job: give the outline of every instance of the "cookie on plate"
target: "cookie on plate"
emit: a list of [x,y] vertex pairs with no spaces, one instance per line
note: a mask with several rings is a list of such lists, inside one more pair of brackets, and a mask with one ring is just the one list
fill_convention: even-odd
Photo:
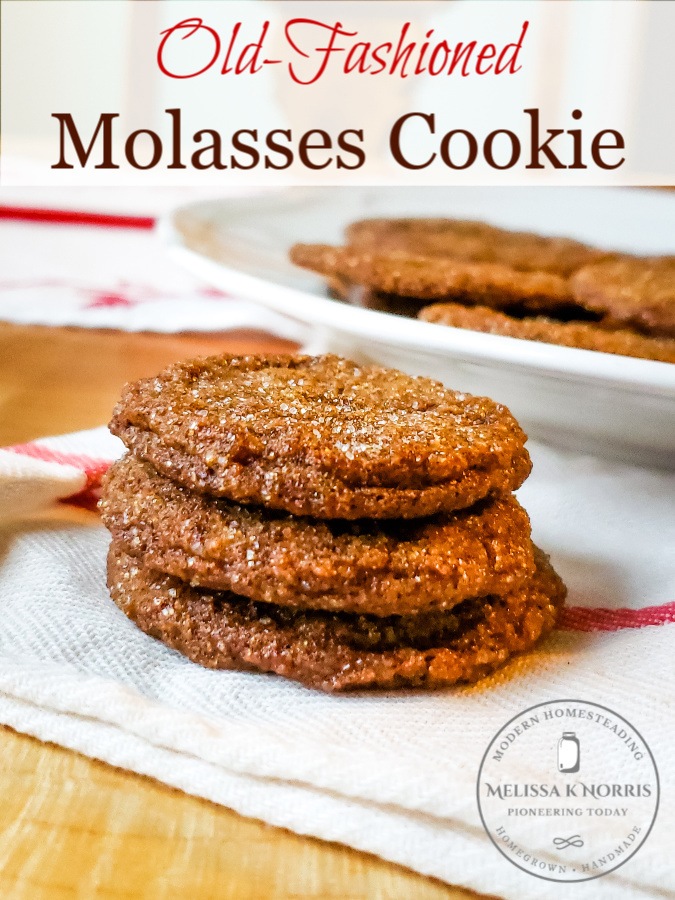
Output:
[[231,591],[254,600],[301,608],[329,609],[380,615],[407,615],[433,609],[449,609],[467,598],[508,593],[520,587],[535,571],[528,516],[512,495],[486,501],[471,509],[420,520],[315,520],[241,505],[188,490],[153,470],[150,465],[128,456],[113,465],[103,481],[102,518],[120,548],[143,559],[143,564],[199,587]]
[[389,251],[351,246],[338,247],[320,244],[295,244],[290,251],[290,260],[297,265],[318,272],[329,279],[361,285],[376,292],[417,299],[421,304],[430,301],[457,301],[472,304],[481,304],[501,309],[517,306],[536,311],[568,307],[574,302],[567,281],[558,275],[543,271],[519,271],[502,264],[470,262],[400,250]]
[[424,307],[417,316],[423,321],[476,331],[584,349],[671,363],[675,363],[675,339],[653,338],[625,329],[610,330],[600,325],[588,322],[562,322],[543,317],[516,318],[486,307],[465,307],[458,304],[440,303]]
[[535,271],[546,272],[566,278],[579,268],[607,257],[608,253],[571,239],[507,230],[483,222],[441,218],[376,218],[353,222],[346,230],[346,240],[350,245],[379,251],[404,251],[425,256],[435,256],[475,263],[494,263],[522,271]]
[[565,596],[564,586],[541,551],[537,551],[537,572],[524,586],[511,594],[465,601],[449,612],[379,618],[321,611],[293,610],[271,604],[256,603],[227,592],[215,592],[194,588],[179,580],[147,568],[138,558],[127,555],[113,542],[108,556],[108,585],[115,604],[145,632],[208,668],[255,670],[275,673],[327,691],[367,688],[438,687],[479,680],[505,662],[513,654],[529,649],[552,628]]
[[532,468],[524,443],[527,437],[507,409],[491,400],[449,390],[440,383],[374,365],[363,365],[330,356],[214,356],[173,365],[157,376],[127,385],[109,427],[137,457],[144,459],[165,476],[189,488],[244,503],[320,518],[412,518],[465,508],[482,499],[518,489]]
[[602,314],[603,324],[633,328],[648,335],[675,338],[675,256],[644,258],[624,256],[585,267],[576,273],[570,281],[576,302],[592,311]]

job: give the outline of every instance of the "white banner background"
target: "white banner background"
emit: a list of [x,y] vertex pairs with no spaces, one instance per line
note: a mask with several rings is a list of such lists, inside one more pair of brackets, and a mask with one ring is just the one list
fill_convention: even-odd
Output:
[[[675,28],[675,4],[597,0],[593,4],[560,0],[470,0],[410,2],[399,0],[327,0],[323,2],[256,0],[100,0],[96,2],[17,0],[2,6],[2,184],[223,185],[395,183],[554,184],[662,184],[675,182],[675,58],[670,47]],[[407,20],[409,40],[447,43],[478,42],[466,78],[458,71],[440,76],[342,73],[348,48],[358,41],[396,43]],[[174,78],[162,73],[156,60],[162,31],[195,16],[220,36],[221,51],[213,65],[198,77]],[[418,166],[439,151],[444,133],[465,128],[476,135],[479,151],[475,163],[463,169],[452,169],[439,158],[425,168],[409,169],[395,163],[389,145],[390,129],[399,116],[412,111],[435,115],[436,135],[420,117],[405,124],[401,146],[407,159]],[[582,130],[583,169],[554,169],[543,155],[544,169],[528,170],[530,122],[526,109],[539,109],[542,141],[550,128]],[[114,170],[95,168],[102,158],[98,143],[83,170],[67,140],[67,157],[74,169],[52,169],[59,158],[59,124],[52,113],[70,113],[86,146],[102,113],[117,113],[112,125]],[[309,80],[319,63],[330,29],[297,25],[293,33],[306,59],[285,40],[284,26],[291,18],[302,17],[341,24],[359,37],[341,39],[346,50],[332,54],[325,74],[312,85],[297,84],[288,75],[291,62],[300,78]],[[216,40],[204,29],[194,36],[172,35],[165,46],[164,63],[183,73],[203,67],[212,56]],[[261,57],[282,60],[255,74],[220,74],[234,25],[241,22],[230,63],[249,42],[257,41],[266,20],[269,24]],[[499,49],[518,40],[525,21],[528,25],[515,73],[475,75],[476,53],[487,42]],[[522,144],[521,160],[509,169],[496,169],[482,162],[484,137],[495,129],[512,129]],[[136,129],[153,129],[161,142],[161,158],[154,168],[136,169],[124,162],[124,142]],[[593,136],[602,129],[617,129],[625,138],[625,151],[604,151],[608,160],[626,159],[622,166],[605,171],[592,163],[589,150]],[[231,168],[232,134],[240,129],[257,130],[261,163],[250,169]],[[264,168],[265,136],[271,129],[290,129],[293,163],[285,169]],[[224,168],[195,169],[190,156],[210,141],[192,139],[199,129],[212,129],[221,135]],[[337,168],[337,156],[352,165],[357,159],[334,145],[343,129],[363,130],[366,161],[359,169]],[[297,155],[301,136],[310,129],[325,129],[333,142],[332,150],[313,149],[309,155],[320,168],[306,168]],[[168,167],[173,160],[172,121],[165,109],[180,109],[182,169]],[[550,145],[566,163],[572,162],[572,138],[563,134]],[[152,138],[142,134],[135,145],[140,164],[151,158]],[[467,158],[467,140],[460,135],[452,139],[451,150],[458,165]],[[493,144],[499,164],[510,156],[510,137],[502,135]],[[584,114],[577,122],[570,115],[576,108]],[[284,158],[276,151],[270,158],[279,165]],[[8,165],[18,157],[31,165]],[[251,156],[234,153],[246,165]]]

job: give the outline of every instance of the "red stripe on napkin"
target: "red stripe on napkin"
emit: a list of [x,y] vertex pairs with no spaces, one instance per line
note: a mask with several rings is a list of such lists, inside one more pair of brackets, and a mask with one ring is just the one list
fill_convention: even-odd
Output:
[[655,606],[644,607],[640,609],[621,608],[617,609],[603,608],[567,607],[563,609],[557,624],[559,628],[586,632],[601,631],[611,631],[652,626],[658,626],[675,622],[675,601]]
[[111,464],[112,460],[91,457],[86,455],[69,453],[58,451],[37,443],[28,443],[2,448],[6,451],[45,461],[73,467],[83,472],[87,480],[82,492],[89,491],[98,486],[101,478]]
[[44,222],[54,224],[85,225],[89,226],[146,229],[152,229],[156,221],[154,217],[98,213],[74,210],[45,209],[15,206],[0,206],[0,219],[5,219]]

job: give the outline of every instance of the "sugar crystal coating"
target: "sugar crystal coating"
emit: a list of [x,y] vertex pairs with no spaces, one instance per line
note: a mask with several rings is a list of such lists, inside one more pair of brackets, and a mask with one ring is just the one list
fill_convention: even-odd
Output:
[[450,390],[437,382],[377,366],[357,364],[331,355],[318,357],[289,356],[209,357],[173,365],[156,377],[127,385],[109,426],[134,454],[150,462],[158,471],[189,488],[234,500],[321,518],[409,518],[467,507],[485,497],[517,489],[530,472],[531,464],[524,446],[525,435],[507,409],[491,400]]
[[191,660],[211,668],[254,670],[275,673],[327,691],[367,688],[437,687],[475,681],[502,665],[512,655],[530,648],[552,628],[566,592],[542,551],[537,551],[537,571],[521,589],[505,596],[468,600],[449,612],[380,618],[319,611],[303,611],[256,603],[227,592],[212,592],[191,587],[179,580],[151,571],[136,558],[128,556],[113,543],[108,558],[108,584],[113,600],[143,631],[186,655]]
[[367,688],[436,687],[480,679],[512,655],[527,649],[552,628],[566,590],[543,554],[532,546],[528,517],[511,494],[531,470],[523,432],[507,410],[490,400],[450,391],[435,381],[332,357],[218,357],[182,363],[127,387],[110,424],[131,450],[104,478],[101,513],[113,536],[108,559],[108,584],[113,600],[142,630],[207,667],[272,672],[327,691]]
[[509,593],[524,583],[535,571],[528,516],[512,495],[487,501],[471,509],[425,519],[336,521],[301,518],[217,499],[188,490],[154,471],[149,465],[128,455],[110,469],[103,483],[102,518],[120,547],[130,554],[142,558],[145,565],[200,587],[232,591],[255,600],[297,607],[331,609],[380,615],[409,614],[429,609],[448,609],[469,597]]

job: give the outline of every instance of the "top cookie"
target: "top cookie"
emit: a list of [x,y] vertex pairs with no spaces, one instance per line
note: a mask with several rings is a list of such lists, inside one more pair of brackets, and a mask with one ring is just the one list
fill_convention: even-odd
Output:
[[517,489],[532,468],[524,445],[525,435],[507,409],[493,401],[449,390],[438,382],[371,365],[361,366],[335,356],[257,356],[241,357],[215,356],[173,365],[158,376],[127,385],[109,427],[135,453],[170,478],[196,491],[318,518],[409,518],[468,507],[481,498]]
[[500,264],[522,272],[539,271],[567,277],[582,266],[595,262],[607,256],[605,252],[570,239],[506,230],[481,222],[439,218],[375,218],[355,222],[346,229],[346,237],[349,244],[382,252],[401,251],[427,256],[443,257],[467,262]]
[[573,278],[571,282],[576,301],[590,310],[603,314],[603,324],[630,326],[647,334],[675,338],[675,256],[651,258],[642,258],[625,256],[586,267],[579,271]]

